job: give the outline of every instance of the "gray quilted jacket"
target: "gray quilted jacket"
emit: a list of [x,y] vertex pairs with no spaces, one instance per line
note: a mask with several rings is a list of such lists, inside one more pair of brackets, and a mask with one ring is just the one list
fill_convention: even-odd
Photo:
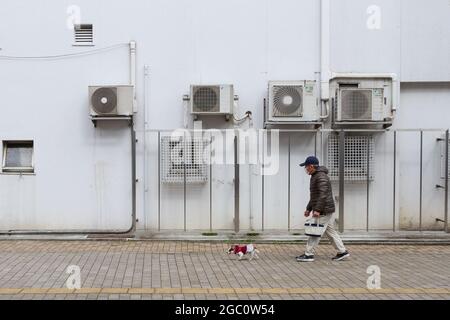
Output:
[[328,169],[323,166],[319,166],[310,179],[310,200],[307,206],[307,211],[315,211],[319,212],[323,215],[330,214],[335,212],[335,205],[333,197],[331,184],[330,180],[328,176]]

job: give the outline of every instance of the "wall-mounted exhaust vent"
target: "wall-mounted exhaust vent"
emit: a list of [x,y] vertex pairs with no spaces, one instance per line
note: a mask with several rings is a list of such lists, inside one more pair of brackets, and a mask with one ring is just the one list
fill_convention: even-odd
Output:
[[74,25],[74,32],[75,40],[74,45],[79,46],[87,45],[88,46],[92,46],[93,44],[93,25],[91,24],[76,24],[78,25]]
[[[374,143],[373,136],[369,135],[345,135],[344,154],[345,158],[344,165],[344,180],[349,182],[366,181],[367,179],[367,170],[369,170],[369,180],[374,180]],[[339,180],[339,135],[331,134],[328,139],[328,151],[327,166],[329,170],[329,176],[331,180],[335,181]]]

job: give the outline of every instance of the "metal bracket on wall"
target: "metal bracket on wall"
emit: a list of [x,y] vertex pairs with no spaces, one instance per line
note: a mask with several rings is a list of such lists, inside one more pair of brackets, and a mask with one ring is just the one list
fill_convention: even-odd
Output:
[[94,125],[95,129],[97,126],[97,122],[100,121],[128,121],[128,126],[131,127],[133,119],[132,116],[127,116],[129,117],[91,117],[91,120]]

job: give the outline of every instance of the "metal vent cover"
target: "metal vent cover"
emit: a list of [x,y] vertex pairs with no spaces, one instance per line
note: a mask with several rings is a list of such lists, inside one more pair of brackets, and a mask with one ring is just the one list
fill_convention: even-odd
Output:
[[[369,168],[369,180],[374,180],[374,140],[372,135],[345,135],[344,152],[344,181],[350,182],[367,181],[367,171]],[[339,180],[339,136],[331,133],[328,138],[327,159],[327,167],[329,171],[329,176],[331,180],[335,181]]]
[[182,184],[185,180],[187,184],[202,183],[207,182],[207,166],[203,158],[204,151],[207,145],[207,141],[199,138],[188,138],[167,136],[163,136],[160,141],[161,151],[160,157],[161,169],[161,182],[169,184]]
[[93,25],[91,24],[76,24],[78,25],[74,25],[75,45],[92,45],[93,43]]
[[273,85],[273,116],[278,117],[301,117],[303,114],[303,87],[296,85]]
[[95,90],[91,97],[91,103],[93,108],[97,113],[102,115],[115,114],[117,113],[117,88],[111,87],[103,87]]
[[341,97],[341,120],[372,120],[372,90],[368,89],[341,89],[340,93]]
[[193,112],[220,112],[220,86],[196,86],[193,90]]

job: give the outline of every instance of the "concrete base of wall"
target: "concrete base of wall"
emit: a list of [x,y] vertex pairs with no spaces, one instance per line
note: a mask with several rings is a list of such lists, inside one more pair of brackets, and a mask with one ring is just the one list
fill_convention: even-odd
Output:
[[[122,235],[81,235],[53,235],[49,234],[41,235],[0,235],[0,240],[54,240],[59,241],[76,240],[99,241],[186,241],[209,242],[256,243],[271,243],[275,242],[286,243],[302,243],[306,241],[307,237],[303,234],[298,234],[294,232],[289,232],[270,231],[249,233],[245,232],[235,234],[234,232],[226,231],[217,231],[217,234],[205,235],[206,233],[199,231],[172,231],[150,232],[138,231],[134,234]],[[345,243],[360,244],[450,244],[450,233],[438,232],[434,231],[420,232],[411,231],[389,232],[378,231],[374,232],[356,231],[349,231],[342,234],[342,238]],[[325,244],[328,239],[323,239]]]

